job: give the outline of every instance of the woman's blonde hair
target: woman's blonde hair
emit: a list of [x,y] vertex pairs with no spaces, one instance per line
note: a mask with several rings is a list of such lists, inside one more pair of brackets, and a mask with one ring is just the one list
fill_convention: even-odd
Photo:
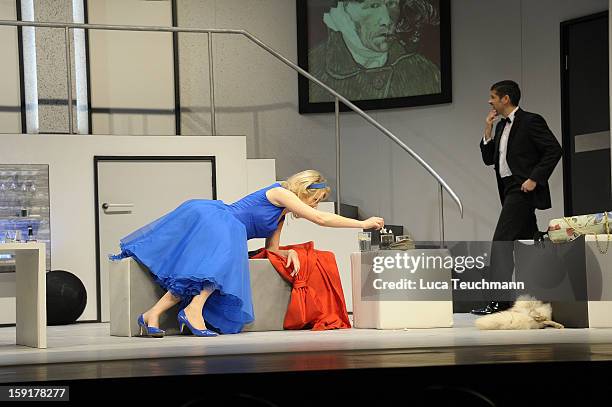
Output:
[[329,186],[319,189],[309,189],[310,184],[323,183],[327,184],[327,180],[316,170],[306,170],[290,176],[286,181],[281,182],[281,186],[297,195],[298,198],[303,201],[309,198],[319,199],[321,201],[327,198],[331,191]]

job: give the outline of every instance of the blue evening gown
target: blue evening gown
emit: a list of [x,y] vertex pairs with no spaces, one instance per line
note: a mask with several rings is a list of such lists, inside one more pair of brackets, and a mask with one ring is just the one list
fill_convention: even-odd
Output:
[[281,185],[276,183],[250,194],[229,206],[219,200],[194,199],[186,201],[169,213],[123,238],[120,242],[121,252],[109,258],[116,260],[131,256],[150,271],[156,282],[176,296],[181,298],[181,307],[185,306],[205,287],[215,289],[206,302],[203,313],[208,328],[224,334],[240,332],[244,325],[253,321],[254,317],[250,286],[247,240],[253,238],[263,238],[271,236],[276,229],[283,209],[272,204],[265,195],[267,190]]

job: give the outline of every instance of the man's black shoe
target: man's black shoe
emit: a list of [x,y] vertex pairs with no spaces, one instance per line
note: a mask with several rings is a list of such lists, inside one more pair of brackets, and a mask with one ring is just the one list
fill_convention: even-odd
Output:
[[512,303],[510,302],[497,301],[493,301],[483,307],[479,308],[472,309],[471,313],[477,315],[487,315],[501,311],[507,310],[512,307]]

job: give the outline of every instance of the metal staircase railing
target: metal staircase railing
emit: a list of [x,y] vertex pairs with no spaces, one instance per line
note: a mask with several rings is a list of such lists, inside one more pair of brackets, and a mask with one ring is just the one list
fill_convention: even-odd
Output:
[[444,190],[448,193],[457,206],[463,218],[463,205],[460,198],[446,182],[429,164],[407,145],[381,124],[349,100],[321,81],[245,30],[223,29],[210,29],[152,26],[107,25],[95,24],[40,22],[0,20],[0,26],[31,27],[38,27],[64,29],[66,41],[68,88],[68,104],[69,128],[70,134],[74,134],[72,112],[73,99],[71,82],[72,72],[70,61],[70,29],[118,31],[162,32],[175,33],[194,33],[207,34],[208,38],[210,92],[211,104],[211,122],[212,134],[216,136],[213,50],[213,34],[242,35],[297,72],[323,88],[335,97],[335,125],[336,147],[336,188],[337,212],[340,212],[341,193],[340,170],[340,114],[339,103],[341,102],[394,142],[416,160],[438,183],[440,188],[438,201],[440,222],[440,242],[444,245],[445,237],[444,214]]

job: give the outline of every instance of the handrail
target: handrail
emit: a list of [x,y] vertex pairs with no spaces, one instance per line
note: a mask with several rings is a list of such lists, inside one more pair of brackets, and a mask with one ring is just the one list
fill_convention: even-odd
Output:
[[[451,197],[458,207],[461,217],[463,217],[463,204],[458,196],[435,170],[414,151],[387,129],[346,98],[324,83],[279,53],[246,30],[226,29],[213,29],[149,26],[108,25],[98,24],[43,22],[18,21],[8,20],[0,20],[0,26],[35,27],[75,29],[119,31],[163,32],[174,33],[203,33],[235,34],[244,36],[291,68],[323,88],[332,95],[393,141],[409,154],[436,179],[440,185]],[[339,132],[339,126],[336,126],[336,131]],[[337,202],[338,208],[341,202]]]

